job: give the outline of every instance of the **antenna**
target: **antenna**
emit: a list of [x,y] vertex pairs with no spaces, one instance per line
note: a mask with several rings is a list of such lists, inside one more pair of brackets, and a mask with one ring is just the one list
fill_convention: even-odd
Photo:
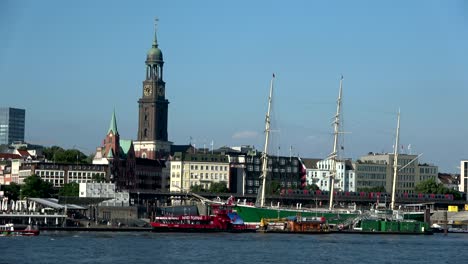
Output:
[[290,163],[292,159],[292,150],[293,148],[291,144],[290,149]]

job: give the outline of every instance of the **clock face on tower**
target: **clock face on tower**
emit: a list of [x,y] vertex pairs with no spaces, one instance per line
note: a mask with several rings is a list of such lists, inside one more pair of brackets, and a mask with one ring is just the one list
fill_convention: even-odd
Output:
[[144,95],[147,96],[151,95],[152,91],[152,86],[150,85],[145,85],[144,88]]
[[161,96],[165,95],[164,94],[164,88],[163,87],[159,87],[158,91],[158,95]]

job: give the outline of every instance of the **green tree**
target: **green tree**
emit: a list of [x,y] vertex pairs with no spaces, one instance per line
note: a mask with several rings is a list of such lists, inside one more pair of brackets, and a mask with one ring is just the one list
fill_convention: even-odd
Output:
[[9,199],[16,200],[20,197],[20,185],[19,185],[15,183],[11,183],[10,185],[2,185],[0,189],[4,191],[4,196],[8,197]]
[[96,183],[102,183],[106,182],[106,180],[105,176],[104,176],[100,174],[95,173],[93,174],[92,175],[92,181]]
[[64,184],[64,185],[59,191],[58,195],[61,196],[78,197],[79,195],[79,184],[75,182],[71,182],[71,183]]
[[202,185],[193,185],[192,187],[191,185],[190,191],[195,193],[199,192],[197,193],[202,192],[206,192],[206,190],[204,189]]
[[279,194],[281,189],[281,184],[277,181],[272,180],[266,187],[265,193],[268,194]]
[[91,159],[80,151],[76,149],[71,149],[65,150],[62,148],[58,146],[53,146],[49,148],[44,148],[43,153],[46,159],[50,161],[61,163],[70,163],[89,164],[92,159]]
[[24,184],[21,188],[20,194],[22,199],[26,197],[37,198],[50,198],[54,193],[53,185],[51,183],[44,181],[38,176],[34,174],[24,179]]
[[222,181],[223,182],[217,182],[211,183],[209,190],[209,192],[214,193],[225,193],[229,192],[229,190],[226,186],[226,182]]
[[419,193],[434,194],[453,194],[455,199],[461,199],[461,195],[458,191],[450,189],[446,187],[441,183],[437,183],[435,179],[432,179],[434,178],[419,182],[415,187],[415,191]]
[[418,183],[415,187],[415,191],[419,193],[435,194],[439,194],[444,193],[443,190],[444,192],[443,188],[445,188],[443,185],[439,184],[434,180],[436,179],[427,179],[429,180],[422,181]]
[[319,190],[320,189],[318,185],[316,184],[307,184],[306,189],[313,191]]

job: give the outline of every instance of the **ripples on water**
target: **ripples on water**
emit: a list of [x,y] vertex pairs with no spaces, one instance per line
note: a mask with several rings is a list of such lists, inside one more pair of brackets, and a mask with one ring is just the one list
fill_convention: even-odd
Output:
[[468,234],[450,234],[446,236],[439,234],[431,236],[364,235],[342,235],[338,234],[318,235],[268,234],[239,234],[219,233],[209,234],[187,233],[151,233],[59,232],[43,232],[37,237],[0,237],[0,263],[114,263],[152,263],[159,264],[169,263],[173,264],[184,263],[225,264],[234,263],[238,264],[277,263],[396,263],[468,263]]

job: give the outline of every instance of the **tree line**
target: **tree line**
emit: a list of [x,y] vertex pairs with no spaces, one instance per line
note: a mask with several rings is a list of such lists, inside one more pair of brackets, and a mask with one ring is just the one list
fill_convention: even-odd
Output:
[[65,184],[60,188],[54,188],[52,183],[45,181],[38,176],[34,174],[33,175],[26,177],[23,184],[12,183],[9,185],[2,185],[0,189],[4,191],[4,196],[8,197],[9,199],[14,200],[24,199],[28,197],[33,198],[55,198],[61,196],[70,196],[79,197],[79,184],[75,182]]

